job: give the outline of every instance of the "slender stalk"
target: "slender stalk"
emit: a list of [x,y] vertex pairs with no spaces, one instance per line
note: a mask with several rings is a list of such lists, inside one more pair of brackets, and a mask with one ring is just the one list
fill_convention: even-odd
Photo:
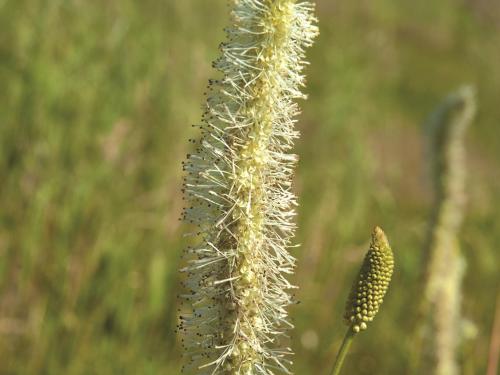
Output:
[[498,368],[500,349],[500,294],[498,294],[496,305],[494,320],[491,334],[490,345],[488,360],[487,375],[493,375],[498,373]]
[[339,375],[346,355],[349,349],[356,334],[351,325],[347,331],[345,335],[341,346],[337,354],[334,365],[330,374],[331,375]]

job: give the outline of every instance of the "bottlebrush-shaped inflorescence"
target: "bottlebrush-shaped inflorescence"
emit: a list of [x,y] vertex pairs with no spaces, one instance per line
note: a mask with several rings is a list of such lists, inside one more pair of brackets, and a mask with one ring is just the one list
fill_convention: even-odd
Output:
[[213,66],[222,73],[222,78],[210,81],[206,108],[200,127],[202,135],[195,152],[189,155],[184,165],[186,173],[184,192],[188,204],[183,213],[184,220],[195,225],[196,245],[185,249],[188,262],[184,284],[189,311],[182,314],[179,324],[187,363],[183,370],[206,374],[271,374],[276,370],[289,373],[287,356],[291,350],[284,345],[285,330],[292,326],[288,321],[286,307],[293,302],[288,290],[293,287],[284,276],[293,272],[295,259],[288,253],[295,227],[293,222],[296,199],[291,190],[291,181],[297,157],[289,152],[297,135],[292,118],[300,112],[294,99],[305,97],[299,90],[304,84],[304,48],[310,46],[318,33],[311,3],[288,0],[233,0],[232,25],[226,30],[228,40],[220,45],[221,56]]

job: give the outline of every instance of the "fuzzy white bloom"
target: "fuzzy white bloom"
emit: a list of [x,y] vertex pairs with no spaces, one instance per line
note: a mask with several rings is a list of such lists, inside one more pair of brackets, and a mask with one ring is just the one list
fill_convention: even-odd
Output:
[[297,135],[292,118],[300,112],[294,99],[306,97],[299,90],[304,84],[304,48],[310,46],[318,33],[311,3],[291,0],[233,0],[232,26],[226,29],[228,40],[220,45],[221,57],[213,64],[222,74],[222,78],[210,81],[207,103],[201,124],[202,136],[195,153],[189,155],[183,167],[187,173],[184,189],[188,204],[183,215],[185,220],[196,225],[198,245],[187,248],[188,266],[182,270],[187,273],[185,285],[187,292],[184,296],[192,309],[182,316],[179,325],[188,362],[183,370],[206,374],[271,374],[276,370],[288,373],[290,348],[284,347],[285,330],[293,326],[288,322],[286,307],[293,302],[288,292],[293,287],[284,276],[293,272],[295,260],[288,252],[295,227],[293,222],[296,199],[291,190],[291,181],[297,157],[289,152]]

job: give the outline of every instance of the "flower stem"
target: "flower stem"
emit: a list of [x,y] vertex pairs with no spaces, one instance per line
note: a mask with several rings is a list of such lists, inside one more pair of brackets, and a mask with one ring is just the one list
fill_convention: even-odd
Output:
[[346,355],[349,349],[356,334],[350,325],[345,335],[341,346],[339,350],[333,367],[330,375],[339,375]]

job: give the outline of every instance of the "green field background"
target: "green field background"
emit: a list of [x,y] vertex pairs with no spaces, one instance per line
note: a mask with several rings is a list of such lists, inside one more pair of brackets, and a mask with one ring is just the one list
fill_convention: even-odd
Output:
[[[181,349],[174,330],[177,320],[180,257],[187,228],[178,221],[183,204],[181,192],[181,162],[191,149],[187,139],[198,135],[190,125],[199,122],[208,78],[215,74],[211,67],[228,21],[226,0],[0,0],[0,375],[180,374]],[[308,53],[308,101],[301,101],[302,112],[297,125],[302,134],[294,150],[300,157],[294,188],[299,197],[297,247],[298,268],[291,281],[300,286],[296,294],[301,303],[289,309],[296,328],[291,334],[295,374],[326,374],[346,330],[341,319],[344,302],[363,256],[372,227],[378,224],[387,232],[396,256],[394,281],[380,312],[368,331],[357,339],[346,362],[345,374],[406,374],[414,354],[412,336],[421,291],[422,250],[432,205],[431,185],[425,160],[422,122],[442,98],[465,82],[477,85],[478,114],[467,136],[468,166],[468,209],[460,240],[467,262],[463,300],[465,342],[460,349],[464,374],[485,374],[499,284],[500,206],[500,3],[489,0],[402,1],[398,0],[347,1],[317,0],[317,11],[321,34]]]

